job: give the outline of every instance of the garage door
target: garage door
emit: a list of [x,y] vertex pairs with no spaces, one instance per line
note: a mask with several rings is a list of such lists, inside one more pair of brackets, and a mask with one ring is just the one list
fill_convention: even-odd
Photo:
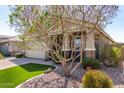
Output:
[[45,59],[45,51],[37,51],[28,50],[27,49],[26,54],[27,57],[36,58],[41,58]]

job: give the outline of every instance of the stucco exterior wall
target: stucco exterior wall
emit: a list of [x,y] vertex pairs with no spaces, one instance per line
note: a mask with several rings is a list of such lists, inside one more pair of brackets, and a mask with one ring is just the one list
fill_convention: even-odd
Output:
[[[86,44],[85,53],[86,57],[95,58],[95,49],[96,51],[95,46],[94,35],[94,31],[91,32],[91,33],[86,36]],[[88,30],[88,32],[89,32],[89,31]]]
[[35,58],[41,58],[45,59],[45,51],[44,50],[40,51],[27,50],[26,51],[25,55],[28,57]]
[[[91,31],[93,32],[89,31],[86,32],[88,33],[90,34],[84,35],[86,34],[82,34],[82,36],[80,33],[79,38],[80,36],[84,39],[80,41],[82,42],[81,43],[83,48],[82,47],[83,51],[84,53],[85,51],[86,56],[89,57],[95,58],[95,48],[94,35],[94,31]],[[70,43],[69,39],[70,41],[69,36],[70,35],[66,34],[64,35],[64,39],[63,50],[65,47],[65,51],[69,52],[71,49],[74,49],[72,48],[70,48]],[[89,33],[89,32],[92,32],[90,33]],[[79,51],[78,49],[77,51]],[[74,36],[74,38],[75,38],[75,37]],[[86,44],[85,45],[85,43],[86,43]],[[69,53],[68,52],[68,54],[69,54]]]
[[[85,47],[84,43],[85,44],[84,38],[85,40],[85,36],[83,35],[82,34],[83,40],[81,42],[83,45],[83,50],[95,50],[94,39],[94,32],[92,32],[86,36],[86,49]],[[70,46],[69,35],[67,34],[64,35],[64,39],[63,50],[65,46],[65,49],[70,49]],[[90,32],[90,31],[89,30],[89,32]],[[88,32],[87,31],[87,33],[88,33]]]
[[15,51],[20,52],[22,51],[19,47],[18,45],[17,47],[17,43],[19,42],[9,42],[8,48],[9,46],[8,50],[9,48],[9,52],[12,52],[14,51],[17,52]]
[[70,50],[70,43],[69,38],[69,34],[64,34],[63,38],[64,36],[63,48],[63,49],[68,50]]
[[94,37],[94,32],[91,33],[86,36],[86,49],[84,50],[95,50]]
[[101,34],[100,33],[97,41],[99,44],[99,59],[102,59],[102,54],[103,50],[106,45],[109,45],[113,42],[105,36],[106,35]]
[[[82,34],[83,40],[81,41],[83,44],[83,50],[88,58],[89,57],[95,58],[96,50],[95,44],[96,40],[95,39],[96,31],[92,31],[92,32],[90,31],[88,31],[86,32],[90,34],[86,35],[86,39],[84,34],[83,36]],[[26,43],[30,46],[31,46],[31,49],[26,51],[26,56],[28,57],[41,58],[45,58],[45,56],[47,52],[49,49],[43,42],[42,44],[35,41],[35,43],[33,42]],[[104,46],[104,45],[112,43],[110,42],[112,41],[108,39],[105,35],[98,33],[96,34],[99,34],[98,42],[99,44],[99,51],[100,49],[99,53],[101,58],[101,53],[102,49]],[[71,51],[70,45],[70,41],[69,34],[64,34],[64,38],[63,47],[64,50],[64,47],[67,52],[70,51]],[[86,47],[85,45],[84,40],[86,40]],[[92,33],[89,33],[90,32]]]
[[47,48],[46,44],[42,43],[42,44],[39,42],[35,42],[37,41],[33,42],[28,42],[27,45],[28,45],[30,49],[27,49],[25,55],[25,56],[33,58],[41,58],[45,59],[45,54],[47,50],[48,52],[48,46]]

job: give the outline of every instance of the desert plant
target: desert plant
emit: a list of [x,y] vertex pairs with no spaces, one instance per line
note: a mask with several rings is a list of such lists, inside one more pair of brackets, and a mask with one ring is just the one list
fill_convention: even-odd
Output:
[[22,54],[16,54],[16,58],[21,58],[25,56]]
[[3,53],[0,53],[0,60],[4,58],[5,57],[1,54]]
[[107,46],[107,49],[105,46],[103,54],[104,56],[103,55],[104,63],[104,64],[108,66],[116,66],[120,63],[119,62],[121,55],[121,49],[119,47]]
[[83,67],[83,68],[87,69],[85,68],[90,67],[92,69],[99,69],[100,67],[100,62],[98,60],[91,58],[84,58],[82,63]]
[[110,77],[103,72],[98,70],[90,70],[87,72],[86,73],[84,76],[82,80],[83,80],[83,87],[86,88],[112,88],[113,87],[113,83]]

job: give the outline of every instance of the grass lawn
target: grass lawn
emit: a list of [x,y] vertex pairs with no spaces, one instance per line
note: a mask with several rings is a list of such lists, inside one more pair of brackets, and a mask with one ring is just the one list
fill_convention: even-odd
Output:
[[30,64],[26,64],[18,66],[17,66],[2,70],[0,70],[0,87],[3,88],[12,88],[17,86],[23,82],[29,79],[30,78],[40,74],[43,74],[45,70],[49,69],[47,68],[53,68],[51,69],[55,68],[52,66],[39,64],[29,63]]

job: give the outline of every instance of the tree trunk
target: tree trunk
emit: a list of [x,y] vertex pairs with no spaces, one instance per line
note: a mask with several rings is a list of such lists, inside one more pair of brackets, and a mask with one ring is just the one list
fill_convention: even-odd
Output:
[[70,77],[71,75],[67,65],[67,63],[63,64],[62,64],[64,72],[65,77]]

